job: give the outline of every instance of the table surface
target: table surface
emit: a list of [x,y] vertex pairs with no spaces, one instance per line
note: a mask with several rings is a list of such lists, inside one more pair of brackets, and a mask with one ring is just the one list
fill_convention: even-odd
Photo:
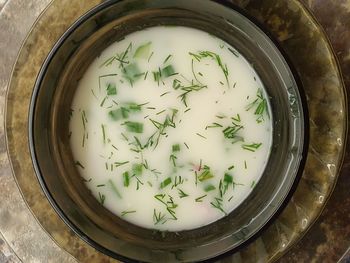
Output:
[[[350,142],[348,141],[347,149],[342,171],[339,177],[335,190],[318,220],[301,241],[288,252],[280,261],[289,262],[298,258],[300,262],[350,262],[350,198],[349,194],[350,182]],[[5,240],[0,231],[0,263],[11,262],[38,262],[34,259],[42,260],[39,262],[48,262],[39,254],[48,246],[53,247],[50,262],[56,262],[55,254],[62,253],[55,243],[50,239],[37,223],[25,205],[15,184],[7,158],[3,124],[0,128],[0,189],[11,198],[18,199],[18,206],[23,207],[23,213],[22,218],[27,218],[32,224],[23,223],[12,227],[27,228],[21,232],[26,234],[19,240]],[[12,66],[24,38],[40,13],[48,4],[51,0],[0,0],[0,62],[0,117],[0,121],[4,122],[5,96]],[[345,86],[349,95],[350,89],[350,0],[303,0],[304,4],[308,6],[324,29],[332,44],[343,74]],[[9,217],[6,213],[6,204],[0,202],[0,222],[6,223]]]

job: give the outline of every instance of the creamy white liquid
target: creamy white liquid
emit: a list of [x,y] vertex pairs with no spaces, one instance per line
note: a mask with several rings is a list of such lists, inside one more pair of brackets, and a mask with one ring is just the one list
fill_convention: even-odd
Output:
[[[89,67],[79,84],[72,105],[72,114],[70,124],[70,136],[72,152],[81,175],[94,196],[108,209],[125,220],[143,227],[174,231],[196,228],[218,220],[236,208],[249,194],[263,172],[269,156],[272,139],[272,118],[263,85],[253,68],[242,56],[225,42],[202,31],[183,27],[155,27],[130,34],[124,39],[109,46]],[[181,96],[193,86],[199,90],[189,91],[184,102]],[[138,70],[131,70],[130,64],[137,65]],[[164,70],[170,64],[175,71]],[[153,145],[145,145],[148,141],[153,141]],[[136,124],[138,129],[129,128]],[[110,59],[117,55],[118,60]],[[131,105],[140,105],[133,109]]]

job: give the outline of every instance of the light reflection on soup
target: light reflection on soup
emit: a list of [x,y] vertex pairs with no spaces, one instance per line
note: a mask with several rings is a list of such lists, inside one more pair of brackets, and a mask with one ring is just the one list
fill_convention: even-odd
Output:
[[92,63],[79,83],[72,105],[69,136],[75,163],[87,186],[103,206],[129,222],[143,227],[163,230],[176,231],[201,227],[224,217],[240,204],[250,193],[263,172],[269,156],[272,139],[272,119],[269,103],[263,85],[253,68],[236,50],[225,42],[202,31],[183,27],[153,27],[129,35],[124,39],[111,45]]

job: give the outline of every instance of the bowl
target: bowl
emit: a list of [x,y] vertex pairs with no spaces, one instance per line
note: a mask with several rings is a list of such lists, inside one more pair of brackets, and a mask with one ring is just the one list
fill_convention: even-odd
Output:
[[[51,204],[62,219],[75,233],[92,246],[106,254],[123,261],[168,262],[180,261],[185,262],[207,260],[237,249],[251,240],[282,210],[298,181],[306,156],[308,127],[305,102],[297,76],[278,46],[258,24],[247,17],[243,11],[225,1],[193,0],[189,1],[155,0],[130,0],[120,1],[112,0],[103,2],[77,20],[56,43],[43,64],[37,79],[32,96],[29,115],[29,135],[31,155],[37,177],[44,192]],[[91,194],[84,184],[74,163],[69,141],[68,132],[70,106],[78,83],[90,63],[107,47],[114,42],[133,32],[157,25],[172,25],[191,27],[205,31],[222,39],[233,46],[251,63],[261,79],[269,96],[273,118],[273,142],[268,162],[261,178],[249,196],[235,209],[225,217],[213,223],[196,229],[176,232],[159,231],[142,228],[127,222],[105,209]]]

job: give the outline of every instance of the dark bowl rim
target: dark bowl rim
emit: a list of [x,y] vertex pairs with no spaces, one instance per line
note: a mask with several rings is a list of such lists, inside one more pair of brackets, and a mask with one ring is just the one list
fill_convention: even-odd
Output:
[[[137,261],[121,255],[108,249],[101,245],[85,234],[67,217],[65,213],[56,202],[46,184],[41,171],[37,158],[34,141],[34,115],[37,100],[36,99],[43,79],[49,65],[60,47],[75,30],[84,22],[92,16],[106,8],[120,2],[124,2],[129,0],[103,0],[105,1],[97,5],[82,15],[64,32],[51,49],[44,61],[37,76],[30,101],[28,119],[28,127],[29,149],[36,177],[39,182],[40,186],[49,202],[59,216],[64,222],[76,235],[98,251],[113,258],[127,262],[144,262],[142,261]],[[241,14],[251,22],[264,33],[281,54],[291,72],[299,93],[302,111],[304,130],[304,135],[300,161],[298,170],[287,194],[277,209],[271,214],[270,219],[263,224],[257,232],[236,247],[224,253],[210,259],[203,260],[200,262],[214,262],[232,254],[251,243],[267,229],[276,219],[282,212],[289,202],[297,187],[302,175],[305,166],[309,145],[309,115],[306,96],[304,92],[302,82],[297,71],[282,46],[272,34],[259,20],[248,13],[247,11],[227,0],[206,0],[220,4]]]

